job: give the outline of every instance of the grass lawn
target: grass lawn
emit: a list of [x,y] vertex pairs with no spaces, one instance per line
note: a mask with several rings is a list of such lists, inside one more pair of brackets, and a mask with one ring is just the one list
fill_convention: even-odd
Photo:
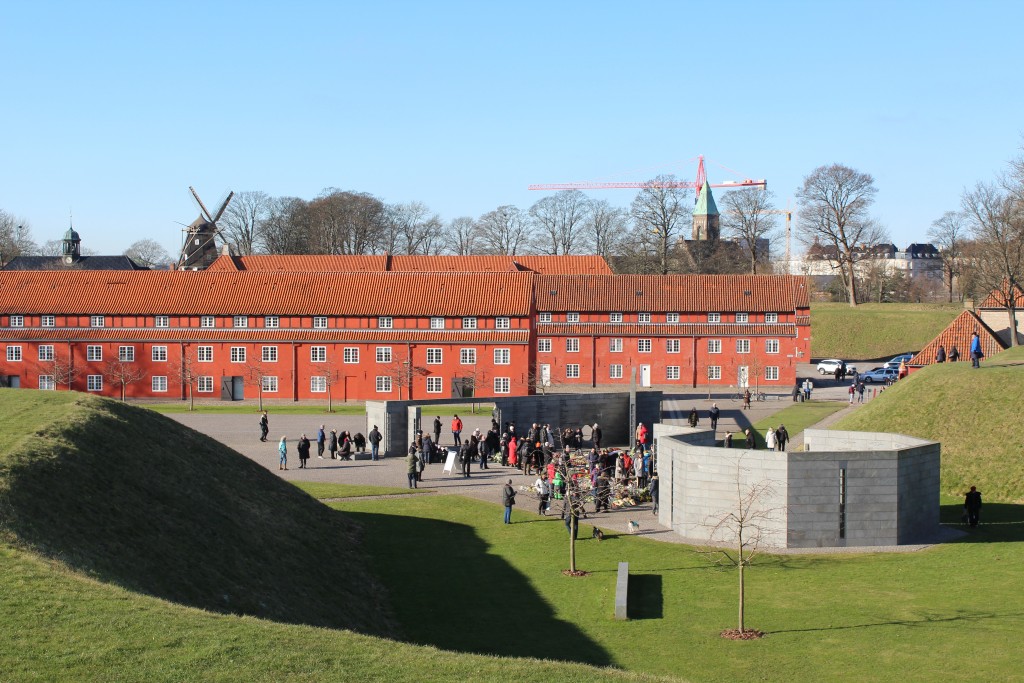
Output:
[[889,358],[902,353],[920,350],[950,323],[963,309],[961,304],[861,304],[854,308],[842,303],[813,303],[811,307],[812,340],[811,353],[813,358],[838,358],[850,360]]
[[[222,404],[197,404],[194,411],[190,411],[188,401],[165,403],[140,403],[134,404],[162,414],[172,414],[193,412],[207,414],[254,414],[259,412],[258,405],[253,403],[226,402]],[[489,415],[494,409],[494,403],[479,403],[474,411],[470,405],[462,404],[425,405],[421,407],[421,415],[449,415],[460,412],[472,415]],[[315,405],[294,403],[276,404],[265,403],[264,407],[272,414],[327,414],[327,405]],[[346,415],[364,415],[366,409],[363,403],[353,404],[335,403],[331,414]]]
[[318,482],[291,482],[297,487],[311,496],[319,500],[371,496],[396,495],[403,495],[417,493],[427,489],[410,489],[406,487],[387,487],[364,485],[328,483]]
[[[781,424],[785,425],[791,438],[845,407],[845,403],[833,401],[811,401],[795,403],[770,417],[754,422],[755,440],[758,448],[765,448],[765,434],[769,428],[776,428]],[[733,433],[732,448],[745,448],[745,434],[741,431]]]

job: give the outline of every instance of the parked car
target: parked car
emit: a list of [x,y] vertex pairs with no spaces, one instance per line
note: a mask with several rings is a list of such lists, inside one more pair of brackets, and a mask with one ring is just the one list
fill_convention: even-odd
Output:
[[902,361],[909,362],[913,358],[914,354],[906,353],[897,356],[891,359],[884,364],[884,368],[891,368],[898,369]]
[[[838,368],[842,365],[844,361],[837,359],[824,359],[818,363],[817,370],[820,375],[834,375],[837,368]],[[847,375],[849,375],[856,372],[856,368],[854,365],[847,363],[846,368]]]
[[870,384],[875,382],[884,383],[889,380],[896,380],[898,377],[898,368],[883,367],[879,367],[871,370],[860,375],[859,379],[866,384]]

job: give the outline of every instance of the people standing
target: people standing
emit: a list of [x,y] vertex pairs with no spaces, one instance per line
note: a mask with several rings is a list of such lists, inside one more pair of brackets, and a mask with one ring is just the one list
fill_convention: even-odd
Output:
[[937,350],[935,359],[937,363],[944,363],[946,359],[946,352],[944,346],[940,344]]
[[546,475],[542,472],[534,483],[534,487],[538,494],[539,505],[538,506],[538,514],[542,515],[546,515],[549,501],[549,487]]
[[973,368],[980,368],[980,361],[984,355],[981,348],[980,339],[978,332],[974,330],[971,340],[969,349]]
[[325,429],[325,425],[322,424],[319,429],[317,435],[318,458],[323,460],[323,454],[325,449],[326,435]]
[[260,442],[266,442],[269,431],[269,427],[268,414],[265,409],[262,413],[260,420],[260,427],[261,431]]
[[[376,424],[374,425],[368,436],[371,447],[371,461],[378,461],[379,451],[379,445],[382,439],[382,436]],[[322,445],[321,450],[322,452]]]
[[858,403],[864,403],[865,387],[865,382],[859,382],[857,386],[858,399]]
[[279,443],[279,470],[287,470],[287,441],[286,436],[282,436]]
[[594,423],[592,430],[592,440],[594,449],[599,449],[601,446],[602,435],[602,431],[598,423]]
[[756,443],[754,434],[752,428],[747,428],[745,431],[746,440],[745,438],[746,446],[749,449],[756,449]]
[[408,487],[411,488],[418,488],[417,483],[417,474],[419,458],[417,456],[417,450],[415,441],[411,442],[406,460],[407,469]]
[[717,403],[713,403],[712,407],[709,413],[710,422],[712,431],[716,431],[718,422],[720,415],[720,411],[717,405]]
[[699,421],[697,410],[695,407],[692,407],[688,417],[688,423],[691,428],[696,428]]
[[512,479],[508,479],[506,484],[503,488],[503,494],[502,499],[505,510],[504,519],[504,524],[511,524],[511,517],[512,507],[515,503],[516,492],[512,485]]
[[856,391],[856,384],[855,382],[850,385],[848,389],[849,399],[849,405],[853,405]]
[[440,445],[440,436],[442,429],[442,423],[440,417],[436,416],[433,423],[433,430],[434,436],[433,440],[435,444]]
[[642,451],[646,451],[646,444],[648,433],[647,427],[641,422],[637,425],[636,436],[636,441],[637,445]]
[[328,450],[330,454],[331,459],[336,459],[336,454],[338,447],[338,438],[337,433],[335,429],[331,429],[328,438]]
[[475,441],[475,437],[470,437],[462,446],[460,452],[460,461],[462,473],[464,478],[470,478],[470,467],[477,454],[477,449]]
[[751,393],[747,387],[743,394],[743,409],[750,409],[751,403]]
[[300,468],[306,468],[310,453],[311,444],[305,433],[303,433],[300,438],[297,444],[297,450],[300,461]]
[[814,383],[810,378],[806,378],[803,383],[804,401],[810,401],[812,391],[814,387]]
[[971,486],[969,491],[965,496],[965,506],[968,518],[968,522],[971,527],[977,527],[979,520],[980,512],[982,505],[982,494],[977,490],[975,486]]
[[776,447],[778,451],[784,451],[789,438],[788,432],[783,424],[780,424],[775,433]]
[[776,450],[777,440],[776,433],[773,428],[769,427],[765,437],[766,443],[766,448],[769,450]]
[[658,514],[659,496],[659,479],[657,475],[651,477],[650,492],[653,504],[653,513]]
[[959,358],[959,352],[956,346],[954,344],[950,350],[948,357],[949,362],[957,362]]

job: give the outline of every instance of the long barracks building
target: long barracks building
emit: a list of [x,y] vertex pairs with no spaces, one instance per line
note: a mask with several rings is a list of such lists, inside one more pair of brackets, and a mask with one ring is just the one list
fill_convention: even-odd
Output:
[[25,388],[68,389],[141,398],[254,398],[261,390],[264,398],[356,400],[529,394],[540,388],[622,386],[634,375],[640,387],[747,386],[787,390],[795,383],[795,364],[809,360],[810,328],[808,295],[803,277],[762,275],[614,275],[600,257],[223,256],[205,271],[0,271],[0,384]]

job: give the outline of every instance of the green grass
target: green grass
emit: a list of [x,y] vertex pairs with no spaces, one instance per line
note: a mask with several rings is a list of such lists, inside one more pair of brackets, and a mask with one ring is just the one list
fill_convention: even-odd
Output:
[[[192,412],[206,414],[254,414],[259,412],[258,405],[253,403],[226,402],[222,404],[196,404],[195,409],[190,411],[188,401],[179,401],[164,403],[147,402],[134,404],[162,414],[175,414]],[[421,407],[421,414],[447,416],[460,412],[471,415],[489,415],[494,407],[494,403],[479,403],[474,411],[471,405],[461,404],[426,405]],[[276,404],[265,403],[264,408],[271,414],[328,414],[326,404],[304,404],[298,403]],[[352,404],[335,403],[331,414],[346,415],[364,415],[366,408],[364,403]]]
[[848,304],[834,303],[813,303],[811,309],[812,340],[811,355],[815,358],[839,358],[849,360],[889,358],[902,353],[920,350],[937,335],[963,310],[961,304],[862,304],[852,309]]
[[1024,347],[1006,351],[984,361],[982,369],[974,370],[968,362],[931,365],[898,382],[875,399],[834,425],[835,429],[895,432],[942,442],[942,492],[952,495],[962,494],[971,485],[977,485],[987,499],[1017,502],[1024,502],[1024,460],[1019,429],[1024,398]]
[[[796,403],[771,416],[758,421],[752,425],[755,432],[755,441],[758,448],[766,448],[765,435],[769,428],[776,428],[781,424],[785,425],[791,438],[845,407],[847,404],[834,401],[810,401]],[[742,429],[733,433],[732,448],[745,448],[745,436]]]
[[364,485],[328,483],[320,482],[293,482],[294,485],[311,496],[319,500],[372,496],[393,495],[403,495],[417,493],[431,489],[410,489],[406,487],[387,487]]

